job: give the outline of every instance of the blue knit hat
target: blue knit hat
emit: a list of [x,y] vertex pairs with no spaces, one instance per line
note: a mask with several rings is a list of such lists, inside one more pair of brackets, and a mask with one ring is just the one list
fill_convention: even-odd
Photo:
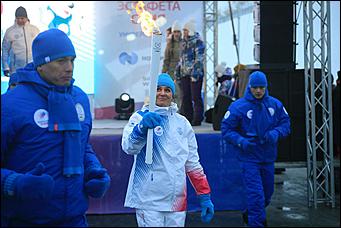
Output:
[[32,52],[33,60],[35,67],[45,64],[60,58],[67,57],[76,57],[75,49],[71,41],[67,35],[62,31],[58,29],[50,29],[40,33],[34,40],[32,44]]
[[249,79],[249,83],[250,87],[267,87],[267,81],[266,76],[263,72],[259,71],[256,71],[251,74],[250,73]]
[[163,73],[158,76],[158,81],[157,86],[165,86],[170,88],[172,92],[173,96],[175,93],[175,85],[173,80],[170,75],[166,73]]

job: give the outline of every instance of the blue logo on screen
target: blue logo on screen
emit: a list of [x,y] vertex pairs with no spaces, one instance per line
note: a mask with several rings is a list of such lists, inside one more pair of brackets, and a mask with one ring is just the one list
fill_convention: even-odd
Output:
[[[59,15],[52,9],[50,5],[46,9],[51,11],[53,15],[53,19],[52,20],[48,26],[48,28],[55,28],[59,29],[59,26],[63,24],[65,24],[67,27],[68,31],[66,32],[68,36],[69,36],[71,32],[70,29],[70,22],[72,19],[71,9],[75,6],[74,5],[73,3],[67,7],[70,9],[65,8],[63,11],[66,15],[70,15],[69,16],[65,18],[60,15]],[[63,16],[65,16],[64,14]]]
[[131,53],[131,54],[126,53],[128,52],[122,52],[119,56],[119,60],[121,64],[125,65],[127,63],[133,65],[137,63],[138,59],[138,57],[136,53],[132,52]]

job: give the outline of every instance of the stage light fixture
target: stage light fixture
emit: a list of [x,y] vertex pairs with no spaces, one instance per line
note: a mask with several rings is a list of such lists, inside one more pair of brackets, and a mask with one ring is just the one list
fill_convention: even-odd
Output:
[[117,114],[118,115],[114,118],[116,119],[121,120],[128,120],[134,111],[135,110],[135,106],[134,99],[130,97],[131,96],[127,93],[122,93],[119,98],[116,98],[115,101],[115,110]]

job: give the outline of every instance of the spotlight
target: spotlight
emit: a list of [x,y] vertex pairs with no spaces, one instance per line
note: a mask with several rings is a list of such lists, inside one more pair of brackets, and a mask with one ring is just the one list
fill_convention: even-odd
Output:
[[134,99],[130,97],[131,96],[127,93],[122,93],[119,98],[116,98],[115,101],[115,110],[118,115],[114,118],[116,119],[121,120],[128,120],[134,111],[135,110],[135,106]]

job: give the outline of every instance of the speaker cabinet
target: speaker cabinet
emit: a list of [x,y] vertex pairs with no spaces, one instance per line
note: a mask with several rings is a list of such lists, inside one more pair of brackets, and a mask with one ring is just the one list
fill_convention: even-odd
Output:
[[293,30],[295,29],[294,18],[294,8],[295,6],[294,1],[260,1],[260,64],[261,68],[274,69],[284,68],[291,70],[295,69],[294,54],[293,48],[295,44],[293,34]]

